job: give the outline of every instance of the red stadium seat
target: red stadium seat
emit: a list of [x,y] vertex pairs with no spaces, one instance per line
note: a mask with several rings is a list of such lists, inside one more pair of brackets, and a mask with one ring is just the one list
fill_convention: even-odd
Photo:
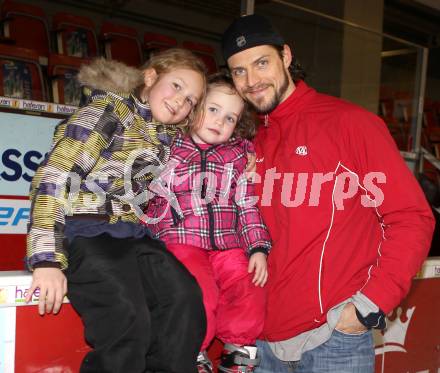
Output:
[[182,43],[182,47],[189,49],[195,54],[203,60],[208,70],[208,73],[213,73],[217,72],[217,65],[215,57],[215,52],[214,48],[209,45],[201,43],[197,43],[188,41]]
[[56,54],[49,55],[48,75],[52,82],[52,89],[53,99],[55,103],[78,106],[81,95],[81,88],[76,78],[76,77],[81,65],[89,63],[89,60],[80,58],[60,55]]
[[101,38],[103,39],[105,46],[105,54],[106,58],[116,60],[136,67],[141,65],[142,61],[142,54],[139,42],[137,38],[137,33],[136,29],[129,27],[115,24],[108,22],[104,22],[101,28]]
[[162,34],[146,32],[144,35],[144,49],[147,55],[146,54],[147,60],[152,53],[165,50],[169,48],[176,47],[177,45],[177,40],[171,37]]
[[92,20],[83,16],[78,16],[66,13],[56,13],[53,18],[53,24],[57,37],[57,49],[59,54],[82,58],[89,58],[97,56],[98,52],[97,41],[95,31],[95,26]]
[[3,34],[6,38],[10,38],[15,46],[36,50],[39,56],[47,57],[50,51],[49,32],[46,17],[44,12],[40,7],[33,5],[21,3],[9,0],[5,0],[1,7],[1,16],[3,24]]
[[0,96],[3,96],[40,101],[46,101],[46,95],[41,68],[39,64],[39,56],[37,52],[29,49],[0,44],[0,68],[2,73],[0,75]]

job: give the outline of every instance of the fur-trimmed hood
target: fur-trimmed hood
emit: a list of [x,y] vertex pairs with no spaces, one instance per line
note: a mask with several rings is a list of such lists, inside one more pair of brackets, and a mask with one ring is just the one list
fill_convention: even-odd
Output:
[[115,92],[132,93],[137,88],[143,84],[143,72],[139,69],[131,67],[119,62],[102,58],[97,58],[88,65],[83,65],[78,74],[77,78],[81,86],[85,86],[91,89],[96,89],[106,91]]

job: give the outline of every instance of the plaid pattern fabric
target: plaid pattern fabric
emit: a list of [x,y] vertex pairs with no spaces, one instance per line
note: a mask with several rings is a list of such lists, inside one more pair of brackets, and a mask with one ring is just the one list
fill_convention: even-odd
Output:
[[253,152],[252,144],[248,140],[232,139],[225,143],[202,150],[188,137],[178,136],[172,147],[170,160],[163,172],[151,182],[149,189],[156,195],[150,202],[145,215],[142,219],[156,237],[168,243],[186,244],[207,249],[221,249],[244,248],[250,255],[255,251],[269,252],[271,245],[270,237],[258,209],[251,199],[254,194],[254,185],[248,181],[243,173],[247,163],[247,152]]
[[30,197],[32,201],[27,240],[27,263],[30,270],[35,263],[43,261],[60,263],[62,269],[67,268],[66,254],[63,248],[63,233],[66,216],[77,214],[104,214],[110,216],[110,222],[114,223],[119,219],[126,221],[138,221],[135,206],[139,204],[135,198],[140,191],[144,191],[149,181],[153,178],[152,174],[142,170],[148,165],[157,165],[168,160],[171,140],[177,132],[176,126],[165,126],[154,122],[148,105],[143,104],[130,94],[116,93],[86,89],[82,106],[69,118],[63,121],[56,127],[52,147],[45,159],[36,172],[31,185]]

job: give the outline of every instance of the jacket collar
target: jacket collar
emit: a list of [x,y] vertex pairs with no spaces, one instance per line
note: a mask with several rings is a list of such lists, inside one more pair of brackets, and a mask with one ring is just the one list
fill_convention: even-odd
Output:
[[[190,135],[184,135],[180,133],[179,133],[176,138],[175,144],[174,145],[178,147],[186,148],[199,151],[201,150],[198,145],[194,142]],[[215,149],[215,150],[220,149],[231,146],[234,146],[241,143],[243,139],[239,137],[232,137],[225,143],[210,146],[209,148],[204,151],[209,152]]]
[[130,102],[129,106],[133,105],[133,109],[147,122],[149,122],[153,120],[150,106],[148,102],[143,103],[133,94],[131,95],[130,96]]
[[149,136],[157,137],[157,140],[164,145],[170,146],[174,137],[178,134],[178,129],[176,125],[164,125],[159,123],[155,123],[148,102],[144,103],[139,100],[134,93],[112,92],[84,86],[82,93],[82,100],[79,106],[85,106],[95,100],[104,98],[107,96],[111,96],[118,108],[119,102],[125,105],[130,110],[121,110],[119,117],[124,127],[128,128],[132,125],[135,118],[134,114],[138,114],[145,122],[156,126],[154,132],[149,131]]

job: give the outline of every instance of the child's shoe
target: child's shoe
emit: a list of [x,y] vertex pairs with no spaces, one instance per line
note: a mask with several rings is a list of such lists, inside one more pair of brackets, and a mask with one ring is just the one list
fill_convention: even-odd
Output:
[[197,365],[198,373],[212,373],[213,371],[212,363],[208,357],[206,351],[202,351],[198,353],[197,361]]
[[260,359],[256,355],[256,346],[249,346],[239,347],[232,344],[225,344],[222,354],[221,358],[221,362],[218,368],[218,372],[231,373],[250,373],[254,372],[254,368],[259,364]]

